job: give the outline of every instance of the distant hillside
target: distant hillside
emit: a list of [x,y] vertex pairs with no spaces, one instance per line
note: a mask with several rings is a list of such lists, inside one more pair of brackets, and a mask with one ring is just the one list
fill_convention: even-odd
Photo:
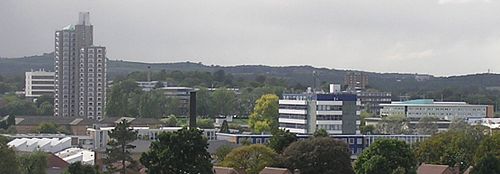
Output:
[[[297,66],[275,67],[259,65],[221,66],[209,66],[198,63],[187,62],[171,63],[146,63],[110,60],[108,64],[110,78],[112,79],[118,75],[125,75],[131,72],[138,71],[147,71],[149,65],[152,71],[159,71],[164,69],[168,71],[172,71],[176,70],[183,71],[205,71],[212,72],[223,69],[226,73],[230,73],[237,77],[253,78],[257,75],[261,74],[286,79],[290,85],[294,85],[298,83],[309,86],[312,82],[312,72],[315,71],[319,73],[321,82],[336,83],[343,83],[344,74],[348,71],[323,68],[317,68],[309,66]],[[391,91],[396,95],[409,91],[434,90],[438,89],[449,88],[484,87],[496,87],[500,86],[500,74],[476,74],[461,76],[441,77],[437,77],[425,75],[428,79],[421,81],[417,81],[414,74],[385,73],[365,72],[368,76],[369,80],[369,86],[377,89]],[[23,76],[25,72],[34,69],[40,69],[53,70],[53,54],[43,54],[43,55],[18,58],[0,58],[0,74],[4,76]]]

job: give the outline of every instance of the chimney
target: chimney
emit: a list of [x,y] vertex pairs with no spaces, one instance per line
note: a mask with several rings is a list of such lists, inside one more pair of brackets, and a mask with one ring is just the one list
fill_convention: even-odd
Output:
[[191,91],[190,93],[189,106],[189,128],[196,128],[196,97],[196,93],[195,91]]

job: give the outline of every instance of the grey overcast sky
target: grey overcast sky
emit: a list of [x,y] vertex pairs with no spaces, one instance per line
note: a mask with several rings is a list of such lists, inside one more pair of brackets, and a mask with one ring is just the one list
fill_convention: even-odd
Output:
[[494,72],[500,72],[500,2],[493,0],[296,0],[181,0],[175,1],[165,0],[0,0],[0,57],[14,57],[34,55],[53,51],[53,32],[67,25],[76,23],[79,11],[89,11],[94,30],[95,44],[107,46],[109,58],[114,59],[149,62],[169,62],[188,61],[224,65],[259,64],[278,66],[293,65],[305,65],[341,69],[352,69],[382,72],[400,72],[423,73],[438,75],[451,75],[484,72],[490,69]]

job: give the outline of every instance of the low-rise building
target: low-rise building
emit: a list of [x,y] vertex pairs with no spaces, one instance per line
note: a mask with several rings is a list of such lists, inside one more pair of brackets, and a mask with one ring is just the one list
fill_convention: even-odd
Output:
[[71,137],[66,137],[62,138],[21,138],[15,139],[11,141],[7,144],[8,146],[13,148],[17,151],[29,152],[40,151],[54,153],[58,152],[71,147]]
[[431,99],[421,99],[417,100],[413,100],[400,102],[393,102],[389,104],[379,104],[382,108],[380,112],[381,116],[395,115],[399,115],[404,116],[411,119],[419,119],[423,117],[435,117],[441,120],[451,120],[459,118],[467,120],[471,118],[478,118],[493,117],[493,107],[489,105],[474,105],[468,104],[464,102],[436,102]]
[[356,95],[352,94],[284,94],[282,99],[279,100],[279,128],[289,130],[290,132],[302,134],[312,134],[318,129],[325,129],[330,134],[359,134],[360,114],[359,107],[360,103],[357,99]]
[[150,91],[157,88],[160,88],[168,86],[168,84],[167,82],[153,81],[136,81],[137,85],[144,91]]
[[[430,135],[330,135],[331,138],[341,141],[345,142],[348,146],[351,152],[351,158],[355,159],[361,152],[372,144],[376,141],[382,139],[395,139],[403,141],[409,144],[413,144],[424,140],[430,137]],[[225,140],[237,144],[251,143],[252,144],[267,144],[272,136],[271,134],[237,134],[217,133],[217,140]],[[297,138],[300,140],[306,139],[312,136],[312,135],[297,134]]]
[[87,135],[87,128],[92,128],[98,126],[113,126],[120,122],[124,119],[128,120],[132,126],[137,127],[162,127],[163,122],[158,119],[154,118],[142,118],[120,117],[107,117],[103,119],[99,120],[90,119],[86,118],[74,117],[65,117],[43,116],[16,116],[15,120],[16,122],[15,126],[17,133],[24,134],[37,133],[38,126],[42,123],[53,123],[56,125],[67,134],[76,135]]
[[[114,129],[114,126],[100,127],[96,126],[96,127],[87,129],[87,135],[91,137],[94,141],[94,149],[100,150],[105,149],[108,142],[110,141],[109,132]],[[134,130],[138,132],[137,137],[139,141],[155,141],[158,139],[158,135],[163,132],[173,132],[182,129],[182,127],[160,127],[156,128],[144,127],[130,127]],[[216,129],[203,129],[204,136],[209,140],[216,140]]]

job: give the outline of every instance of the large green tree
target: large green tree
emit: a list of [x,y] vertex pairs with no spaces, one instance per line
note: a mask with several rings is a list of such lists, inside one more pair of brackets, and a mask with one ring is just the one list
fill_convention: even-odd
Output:
[[484,138],[479,145],[479,146],[476,151],[474,159],[475,162],[479,161],[479,159],[485,156],[489,153],[493,154],[496,158],[500,159],[500,132],[495,132],[491,135],[489,135],[485,137]]
[[[132,142],[137,139],[137,132],[130,128],[130,123],[124,118],[120,123],[116,124],[115,128],[108,133],[110,140],[107,145],[105,162],[107,165],[109,171],[119,172],[125,174],[127,169],[126,162],[134,163],[134,161],[131,156],[130,150],[135,148],[135,146],[130,144]],[[117,162],[121,162],[121,170],[114,168],[112,164]]]
[[474,164],[474,155],[480,144],[486,136],[484,128],[480,126],[469,126],[465,125],[464,127],[450,130],[446,132],[436,134],[422,142],[421,141],[415,150],[415,155],[418,161],[433,164],[440,164],[452,166],[458,165],[461,171],[465,170],[470,166]]
[[197,102],[196,106],[197,112],[198,115],[203,116],[213,116],[213,111],[212,96],[208,90],[207,88],[200,88],[197,92],[196,96]]
[[53,105],[51,102],[46,101],[39,105],[39,106],[36,111],[37,114],[39,115],[48,116],[52,116],[54,114],[54,110]]
[[[47,154],[44,152],[38,151],[40,152],[35,152],[28,154],[22,155],[18,158],[20,166],[19,165],[20,171],[20,173],[25,174],[45,174],[48,164],[47,158]],[[14,159],[9,159],[12,160]]]
[[234,148],[228,145],[223,145],[221,146],[216,150],[215,155],[215,161],[216,159],[217,163],[219,163],[223,161],[224,161],[225,158]]
[[219,88],[213,92],[212,97],[212,102],[214,114],[226,116],[235,114],[236,112],[237,100],[235,92],[227,90],[226,88]]
[[297,136],[293,133],[289,132],[289,130],[285,130],[279,129],[275,131],[273,131],[272,136],[269,141],[268,146],[274,150],[276,152],[280,154],[282,153],[282,151],[292,143],[296,141],[297,141]]
[[[121,117],[122,116],[138,116],[132,114],[137,113],[138,106],[133,106],[138,103],[137,98],[142,92],[135,80],[128,79],[126,80],[115,82],[111,88],[107,98],[106,113],[107,116]],[[136,101],[131,101],[135,95],[136,97]],[[134,111],[130,112],[131,108]]]
[[206,137],[201,136],[203,131],[196,129],[191,129],[183,128],[175,132],[171,132],[161,133],[158,137],[158,141],[152,142],[149,151],[142,154],[140,160],[143,165],[148,169],[148,173],[153,174],[201,173],[212,173],[212,166],[210,154],[207,152],[208,144]]
[[279,97],[273,94],[266,94],[256,101],[256,104],[253,112],[250,116],[249,120],[248,120],[250,128],[254,129],[254,132],[258,133],[275,130],[278,128],[278,113],[279,105],[278,103]]
[[16,174],[14,173],[19,173],[19,164],[17,160],[14,159],[16,159],[16,155],[14,150],[7,145],[8,141],[6,138],[0,135],[0,173],[11,174],[9,173]]
[[257,174],[263,169],[268,166],[272,166],[278,158],[278,154],[276,153],[270,148],[260,144],[255,144],[251,145],[245,146],[233,149],[229,154],[227,154],[224,160],[221,164],[226,167],[231,167],[236,169],[245,171],[246,174]]
[[403,141],[392,139],[382,139],[375,142],[366,149],[361,154],[356,161],[354,168],[357,174],[387,174],[399,172],[403,171],[405,173],[414,173],[416,169],[417,162],[413,153],[409,145]]
[[167,100],[166,98],[161,91],[159,91],[153,90],[155,91],[151,91],[143,93],[140,98],[139,105],[139,116],[142,117],[155,118],[159,118],[165,115],[166,109]]
[[290,170],[299,169],[301,173],[308,174],[318,173],[325,174],[354,174],[351,164],[350,152],[346,143],[329,138],[322,137],[318,138],[312,138],[295,142],[288,146],[283,152],[282,156],[284,165]]
[[471,174],[500,174],[500,159],[493,154],[492,153],[488,153],[478,159],[478,161],[472,170]]

